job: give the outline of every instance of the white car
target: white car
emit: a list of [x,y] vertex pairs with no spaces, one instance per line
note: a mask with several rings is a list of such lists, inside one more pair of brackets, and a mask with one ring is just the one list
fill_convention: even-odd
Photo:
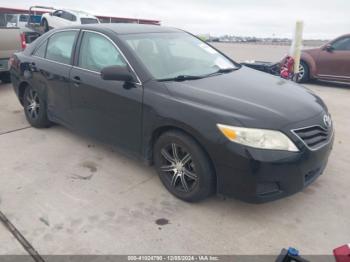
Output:
[[81,11],[69,10],[64,10],[60,9],[62,10],[57,10],[51,13],[46,13],[42,15],[41,22],[41,26],[43,26],[45,32],[49,31],[50,29],[73,25],[87,24],[91,24],[100,23],[98,19],[94,16],[87,13]]

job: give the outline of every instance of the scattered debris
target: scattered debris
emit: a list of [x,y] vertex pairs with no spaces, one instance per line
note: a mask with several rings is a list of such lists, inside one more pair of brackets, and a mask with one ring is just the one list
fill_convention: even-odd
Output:
[[93,173],[97,172],[97,164],[91,161],[86,161],[82,163],[81,162],[81,166],[85,168],[89,169],[90,172]]
[[90,180],[93,176],[93,174],[91,174],[87,176],[80,175],[74,174],[70,177],[73,179],[84,180]]
[[38,219],[47,226],[50,226],[48,219],[41,217]]
[[165,225],[170,224],[169,220],[164,218],[159,218],[161,219],[157,219],[155,222],[156,224],[161,226]]

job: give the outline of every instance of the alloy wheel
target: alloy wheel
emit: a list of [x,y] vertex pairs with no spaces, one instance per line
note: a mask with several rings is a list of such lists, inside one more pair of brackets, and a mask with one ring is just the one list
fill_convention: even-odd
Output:
[[183,193],[187,193],[192,192],[198,183],[198,177],[195,170],[195,165],[192,158],[191,154],[183,147],[175,143],[171,143],[161,149],[162,160],[162,164],[160,168],[161,174],[166,177],[168,185],[177,191]]
[[301,64],[299,64],[299,68],[298,79],[297,78],[298,82],[302,80],[304,76],[305,72],[305,69],[303,65]]
[[27,104],[26,109],[30,118],[34,120],[38,118],[39,114],[40,106],[40,101],[37,92],[32,89],[30,89],[26,98],[27,100]]

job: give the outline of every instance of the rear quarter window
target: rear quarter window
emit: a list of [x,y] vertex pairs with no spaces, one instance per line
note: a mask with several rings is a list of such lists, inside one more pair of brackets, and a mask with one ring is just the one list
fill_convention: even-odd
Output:
[[47,40],[43,42],[45,43],[39,44],[41,45],[37,48],[33,54],[35,56],[43,58],[45,57],[46,49],[47,45],[47,41]]

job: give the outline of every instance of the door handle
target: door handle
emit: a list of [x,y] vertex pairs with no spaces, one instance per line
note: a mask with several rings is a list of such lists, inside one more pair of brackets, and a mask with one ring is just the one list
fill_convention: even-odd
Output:
[[77,87],[79,86],[81,82],[81,78],[78,76],[74,76],[73,78],[74,86],[78,86]]

